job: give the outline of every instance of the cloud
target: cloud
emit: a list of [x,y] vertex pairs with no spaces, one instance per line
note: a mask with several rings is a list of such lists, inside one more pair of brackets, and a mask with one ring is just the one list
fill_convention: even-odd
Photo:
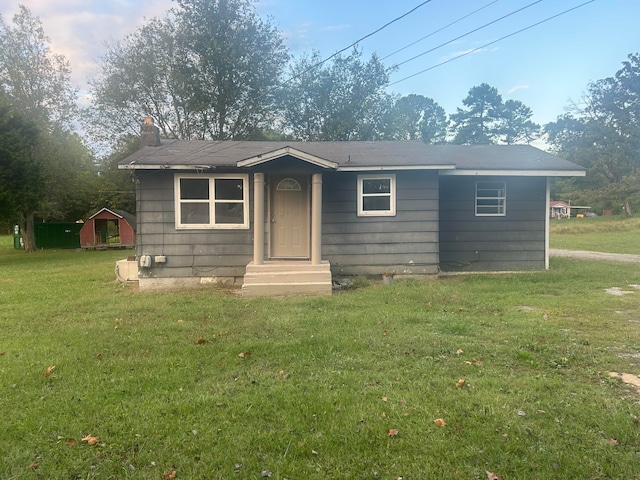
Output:
[[[39,18],[42,23],[45,33],[51,41],[50,46],[52,53],[64,55],[71,65],[72,74],[71,79],[74,86],[82,91],[87,88],[88,80],[95,77],[98,72],[99,59],[105,52],[108,43],[120,40],[137,29],[152,17],[163,17],[170,8],[175,5],[172,0],[119,0],[115,1],[91,0],[22,0],[20,3],[27,7],[33,16]],[[12,2],[10,6],[0,8],[0,12],[5,23],[12,24],[12,16],[18,12],[18,4]]]
[[520,90],[525,90],[529,88],[529,86],[527,85],[516,85],[507,90],[507,94],[511,95],[512,94]]

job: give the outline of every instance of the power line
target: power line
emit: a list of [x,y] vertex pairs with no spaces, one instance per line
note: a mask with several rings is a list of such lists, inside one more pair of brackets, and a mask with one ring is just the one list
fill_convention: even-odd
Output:
[[521,8],[511,12],[490,22],[483,25],[461,35],[453,39],[439,45],[408,59],[404,61],[394,65],[394,68],[398,67],[436,50],[442,47],[452,43],[471,34],[476,32],[502,20],[522,11],[536,4],[541,2],[543,0],[537,0]]
[[595,1],[596,0],[590,0],[581,4],[564,11],[528,26],[524,28],[499,38],[498,39],[471,50],[423,70],[391,83],[387,86],[395,85],[404,81],[448,63],[475,52],[513,36],[523,32],[551,20],[575,10]]
[[372,36],[405,17],[411,14],[421,7],[432,1],[433,0],[425,0],[407,12],[399,16],[388,22],[374,31],[360,38],[349,45],[334,53],[328,57],[316,63],[300,73],[289,78],[281,83],[280,86],[284,86],[293,80],[311,71],[347,50],[355,46],[364,40]]
[[380,59],[382,61],[420,42],[440,32],[469,17],[490,6],[498,2],[500,0],[493,0],[493,1],[474,11],[468,14],[461,17],[456,20],[413,42],[385,56]]

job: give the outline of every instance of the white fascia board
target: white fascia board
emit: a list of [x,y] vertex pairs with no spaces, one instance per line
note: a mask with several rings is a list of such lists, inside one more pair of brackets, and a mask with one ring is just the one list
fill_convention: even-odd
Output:
[[133,163],[129,163],[131,164],[119,165],[117,169],[130,170],[204,170],[215,169],[215,166],[207,165],[170,165],[164,164],[154,165],[150,164],[140,165]]
[[572,176],[577,177],[586,175],[585,170],[565,170],[561,171],[555,170],[482,170],[460,169],[442,171],[441,175],[454,176],[452,175],[465,176],[524,176],[547,177],[567,177]]
[[354,172],[363,171],[361,172],[380,171],[384,171],[429,170],[451,170],[456,167],[453,165],[435,165],[431,166],[426,165],[408,166],[388,165],[384,166],[352,166],[344,165],[337,168],[338,171]]
[[291,147],[284,147],[277,150],[256,156],[237,162],[237,167],[251,167],[277,159],[286,155],[290,155],[304,161],[314,165],[329,169],[336,169],[338,164],[307,153]]

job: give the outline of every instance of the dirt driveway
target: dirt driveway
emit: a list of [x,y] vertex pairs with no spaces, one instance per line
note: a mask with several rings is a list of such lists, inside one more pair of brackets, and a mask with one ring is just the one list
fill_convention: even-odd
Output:
[[579,258],[592,259],[632,263],[640,263],[640,255],[607,253],[590,251],[576,250],[549,249],[550,256]]

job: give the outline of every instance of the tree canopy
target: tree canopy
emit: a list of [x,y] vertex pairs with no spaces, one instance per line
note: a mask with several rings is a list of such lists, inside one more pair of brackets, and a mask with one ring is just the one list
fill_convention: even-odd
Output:
[[631,54],[617,73],[613,76],[593,82],[589,85],[581,104],[573,106],[571,110],[546,126],[546,131],[556,153],[586,167],[588,172],[586,178],[565,183],[561,186],[575,195],[577,190],[588,191],[589,200],[598,202],[604,207],[616,209],[623,205],[627,214],[632,214],[632,205],[640,205],[640,54]]
[[64,219],[84,213],[86,193],[81,188],[83,181],[92,176],[93,157],[78,134],[72,131],[73,120],[77,120],[76,91],[71,85],[69,64],[63,56],[52,53],[40,21],[21,5],[19,11],[13,18],[13,24],[7,24],[0,16],[0,84],[1,104],[0,167],[2,217],[21,224],[26,251],[34,250],[33,223],[36,216],[42,219]]
[[102,60],[100,76],[92,82],[93,105],[89,128],[97,137],[112,144],[122,137],[138,133],[142,117],[149,116],[154,118],[164,137],[186,139],[244,139],[271,125],[275,109],[275,89],[289,56],[278,31],[271,23],[260,18],[249,0],[180,0],[171,15],[163,19],[153,19],[120,42],[112,44]]

